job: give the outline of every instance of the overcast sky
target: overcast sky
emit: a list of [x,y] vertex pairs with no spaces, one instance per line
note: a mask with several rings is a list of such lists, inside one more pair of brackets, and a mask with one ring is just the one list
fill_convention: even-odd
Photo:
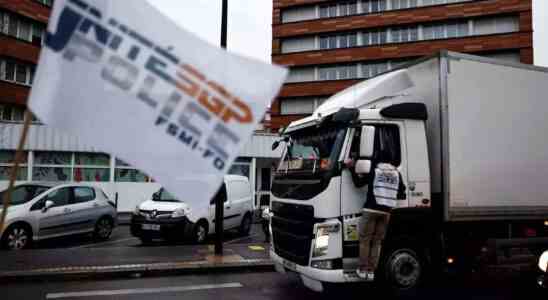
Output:
[[[228,44],[228,50],[265,61],[270,62],[272,31],[271,33],[272,10],[272,0],[229,0],[229,21]],[[190,1],[172,0],[147,0],[183,27],[217,46],[220,42],[220,32],[221,0],[194,0]],[[533,0],[535,64],[548,66],[548,0]]]

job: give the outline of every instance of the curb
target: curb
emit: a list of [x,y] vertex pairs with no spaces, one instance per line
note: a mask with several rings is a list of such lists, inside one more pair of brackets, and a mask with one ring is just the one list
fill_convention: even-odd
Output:
[[246,259],[233,262],[218,262],[220,263],[206,261],[176,262],[141,264],[111,265],[109,266],[80,266],[38,269],[23,271],[16,271],[0,272],[0,282],[25,281],[60,280],[66,280],[99,278],[101,279],[132,276],[133,277],[156,276],[167,276],[203,273],[226,272],[243,272],[274,271],[274,263],[269,259]]

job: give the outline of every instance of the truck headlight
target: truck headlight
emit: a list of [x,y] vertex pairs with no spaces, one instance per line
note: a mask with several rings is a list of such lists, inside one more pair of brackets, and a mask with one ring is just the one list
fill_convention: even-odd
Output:
[[541,256],[539,260],[538,266],[543,272],[547,272],[548,266],[548,251],[545,251]]
[[328,251],[329,243],[329,237],[331,233],[337,233],[340,229],[339,224],[327,224],[325,225],[319,225],[317,228],[316,233],[313,253],[313,257],[317,257],[326,255]]
[[177,218],[184,217],[186,214],[186,210],[183,208],[179,208],[174,211],[173,212],[171,216],[173,218]]

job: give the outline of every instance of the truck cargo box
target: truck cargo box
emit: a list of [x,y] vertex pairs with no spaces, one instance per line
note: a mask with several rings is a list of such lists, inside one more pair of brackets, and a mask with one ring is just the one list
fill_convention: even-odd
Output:
[[422,98],[428,108],[429,118],[427,125],[433,195],[442,200],[445,220],[452,221],[499,219],[527,219],[548,217],[548,69],[450,52],[443,53],[408,67],[408,71],[414,87],[404,92]]

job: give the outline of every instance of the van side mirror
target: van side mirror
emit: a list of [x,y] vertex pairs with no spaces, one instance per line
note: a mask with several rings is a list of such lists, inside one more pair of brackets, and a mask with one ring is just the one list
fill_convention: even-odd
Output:
[[44,207],[42,209],[43,212],[45,212],[54,205],[54,202],[50,200],[46,200],[44,204]]
[[360,139],[360,149],[359,151],[360,155],[358,156],[365,158],[369,158],[373,156],[374,147],[375,127],[373,126],[363,126],[362,129]]
[[371,161],[369,160],[358,160],[356,163],[355,168],[355,172],[358,174],[362,175],[366,175],[370,173],[371,171]]
[[154,201],[156,201],[160,200],[160,193],[159,191],[154,193],[153,192],[152,199]]
[[280,142],[281,141],[276,140],[278,141],[273,142],[272,147],[272,151],[276,150],[279,146]]

